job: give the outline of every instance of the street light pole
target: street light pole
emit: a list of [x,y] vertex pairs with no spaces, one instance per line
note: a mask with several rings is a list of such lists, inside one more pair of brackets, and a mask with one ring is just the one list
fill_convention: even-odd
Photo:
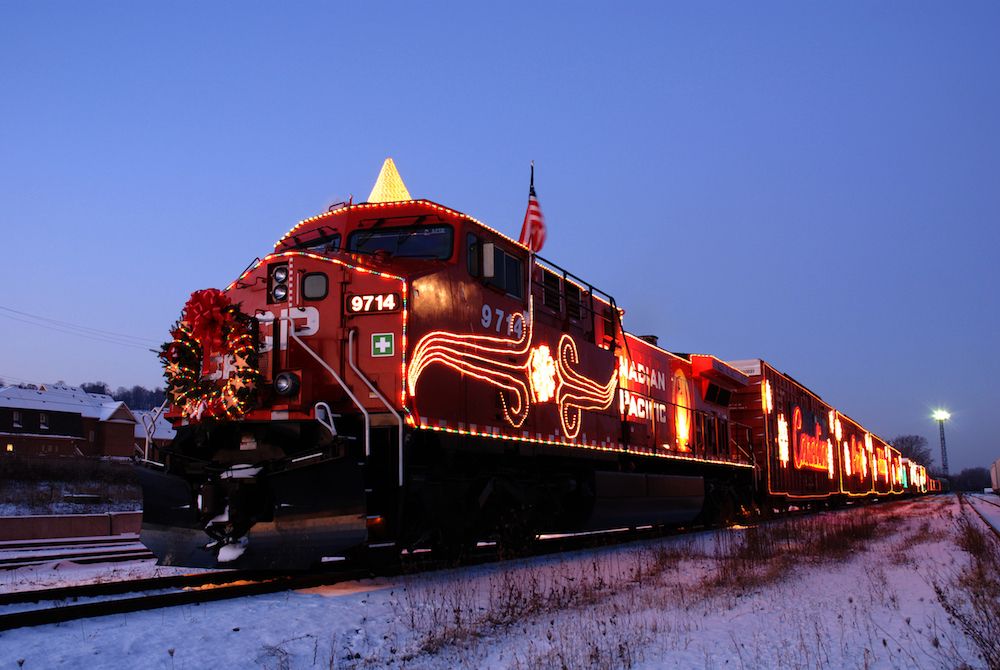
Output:
[[944,425],[946,420],[950,419],[950,413],[945,410],[938,409],[934,412],[932,416],[939,423],[942,467],[944,476],[947,477],[949,474]]

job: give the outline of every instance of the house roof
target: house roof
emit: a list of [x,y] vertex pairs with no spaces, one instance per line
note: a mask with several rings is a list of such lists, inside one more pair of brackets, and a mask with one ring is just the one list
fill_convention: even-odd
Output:
[[92,418],[101,421],[136,421],[135,417],[124,402],[114,400],[110,395],[86,392],[77,387],[55,384],[45,384],[35,388],[16,386],[7,386],[0,388],[0,407],[15,409],[26,409],[79,414],[86,418]]

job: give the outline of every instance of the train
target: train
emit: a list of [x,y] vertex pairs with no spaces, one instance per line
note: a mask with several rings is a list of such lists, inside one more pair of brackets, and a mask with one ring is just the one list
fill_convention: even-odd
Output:
[[544,533],[728,522],[787,510],[928,493],[936,486],[923,465],[907,460],[891,445],[761,358],[728,362],[709,354],[668,352],[655,336],[629,333],[616,298],[485,223],[430,200],[412,198],[390,158],[366,201],[341,203],[296,224],[225,288],[192,293],[161,352],[168,397],[163,411],[177,431],[168,447],[148,448],[136,466],[144,497],[141,539],[164,565],[302,570],[333,557],[395,556],[424,548],[454,558],[485,540],[517,553]]

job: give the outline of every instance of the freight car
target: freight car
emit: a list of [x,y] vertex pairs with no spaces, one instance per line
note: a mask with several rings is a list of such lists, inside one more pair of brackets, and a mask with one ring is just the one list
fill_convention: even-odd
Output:
[[516,550],[544,531],[573,531],[725,519],[796,500],[883,496],[926,490],[922,467],[906,465],[892,448],[765,363],[731,365],[710,355],[670,353],[652,337],[626,333],[615,298],[466,214],[410,196],[388,160],[365,203],[345,203],[300,222],[226,288],[193,293],[162,352],[168,389],[167,415],[178,431],[172,444],[143,458],[138,470],[144,493],[142,540],[165,565],[303,568],[327,556],[429,547],[452,556],[486,537]]
[[750,425],[755,462],[759,464],[755,500],[759,506],[769,508],[822,501],[837,503],[856,498],[874,498],[927,492],[927,474],[924,466],[906,459],[891,445],[827,403],[819,396],[790,376],[780,372],[767,362],[757,359],[731,362],[735,367],[748,376],[750,383],[735,394],[730,405],[733,420]]

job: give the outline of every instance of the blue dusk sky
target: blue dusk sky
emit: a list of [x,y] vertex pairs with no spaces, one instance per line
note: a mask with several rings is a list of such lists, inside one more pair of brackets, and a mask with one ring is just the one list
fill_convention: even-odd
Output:
[[144,348],[160,343],[192,290],[224,286],[296,221],[349,196],[364,200],[385,157],[393,156],[412,194],[462,210],[516,237],[526,204],[529,160],[536,160],[536,186],[550,233],[543,254],[617,297],[632,332],[657,334],[670,350],[767,359],[882,436],[921,433],[938,450],[931,408],[945,405],[954,415],[947,427],[951,470],[985,465],[1000,456],[997,428],[1000,322],[1000,2],[578,3],[247,3],[26,2],[0,1],[0,225],[3,231],[0,377],[9,382],[106,380],[111,386],[163,383],[157,359]]

